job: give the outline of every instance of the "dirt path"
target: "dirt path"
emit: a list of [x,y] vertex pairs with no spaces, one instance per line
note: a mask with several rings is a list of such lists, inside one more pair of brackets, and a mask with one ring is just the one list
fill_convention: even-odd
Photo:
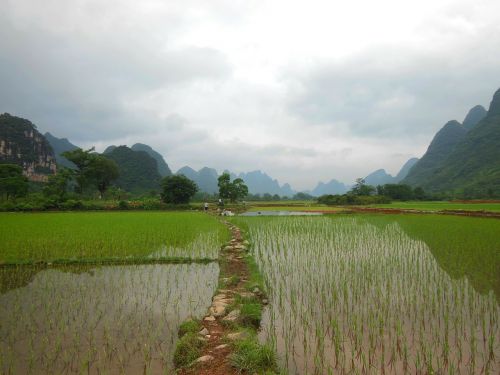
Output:
[[221,251],[219,258],[220,270],[219,285],[223,288],[218,290],[216,295],[212,298],[212,305],[202,322],[203,326],[208,332],[204,335],[207,342],[200,359],[204,358],[206,361],[200,361],[195,365],[189,368],[177,370],[179,374],[224,375],[239,374],[230,364],[228,358],[231,353],[231,348],[223,338],[232,331],[222,323],[223,319],[227,319],[230,315],[226,316],[226,307],[232,304],[236,295],[249,296],[254,294],[247,291],[244,286],[246,281],[248,281],[249,273],[248,267],[244,259],[246,248],[241,235],[240,229],[230,223],[223,221],[230,228],[232,236],[230,243],[225,246]]

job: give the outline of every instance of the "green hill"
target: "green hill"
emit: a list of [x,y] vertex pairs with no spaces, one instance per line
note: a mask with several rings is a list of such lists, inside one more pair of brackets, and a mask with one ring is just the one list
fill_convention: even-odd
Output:
[[162,155],[147,145],[139,143],[135,143],[131,148],[132,150],[137,151],[142,151],[146,152],[157,161],[158,169],[159,174],[163,177],[172,175],[172,171],[170,169],[168,165],[165,161]]
[[452,151],[439,167],[421,186],[432,191],[448,191],[468,197],[500,197],[500,88],[494,95],[487,114],[477,125],[473,127],[461,141],[456,144]]
[[470,110],[466,116],[462,124],[465,129],[469,131],[483,119],[486,117],[487,113],[486,109],[482,106],[481,105],[477,105]]
[[143,193],[159,189],[159,184],[161,177],[158,172],[156,160],[147,153],[143,151],[135,151],[125,146],[119,146],[102,155],[116,162],[119,168],[120,177],[115,181],[114,185],[124,190],[135,193]]
[[403,184],[407,184],[415,186],[427,186],[426,182],[431,178],[440,166],[449,156],[452,152],[455,146],[466,137],[467,131],[459,122],[452,120],[445,124],[441,130],[435,135],[426,152],[418,162],[411,168],[406,177],[402,181]]

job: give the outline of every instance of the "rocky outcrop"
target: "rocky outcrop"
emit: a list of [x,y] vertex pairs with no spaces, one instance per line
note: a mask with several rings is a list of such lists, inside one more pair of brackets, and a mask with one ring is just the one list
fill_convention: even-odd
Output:
[[43,135],[37,130],[35,125],[28,120],[5,113],[0,116],[0,163],[6,163],[19,165],[23,168],[23,172],[30,181],[41,182],[47,181],[49,175],[55,174],[57,169],[55,156],[52,148]]

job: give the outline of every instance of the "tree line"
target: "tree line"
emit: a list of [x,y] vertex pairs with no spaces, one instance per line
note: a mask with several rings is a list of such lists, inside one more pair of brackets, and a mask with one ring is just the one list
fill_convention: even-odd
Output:
[[393,200],[405,201],[414,200],[429,200],[434,198],[427,195],[421,187],[412,188],[411,186],[403,184],[389,184],[374,186],[366,184],[366,181],[362,178],[357,178],[355,184],[347,194],[337,195],[324,195],[318,198],[318,203],[329,205],[355,205],[378,204],[390,203]]
[[[57,208],[68,202],[88,196],[97,190],[99,199],[104,198],[107,192],[111,191],[113,196],[121,201],[127,194],[114,186],[113,183],[120,175],[118,166],[114,161],[96,152],[92,148],[87,150],[77,149],[65,152],[61,155],[76,165],[76,169],[59,168],[58,173],[50,176],[41,189],[41,195],[50,202],[49,207]],[[175,205],[188,204],[199,190],[195,182],[183,175],[173,175],[162,178],[160,185],[161,189],[159,195],[161,202]],[[0,164],[0,199],[9,200],[27,196],[30,189],[30,184],[19,165],[7,164]],[[243,199],[248,195],[248,188],[242,179],[238,178],[231,182],[229,173],[224,173],[218,179],[219,192],[218,197],[233,202]],[[34,195],[39,199],[43,199],[38,192]],[[157,192],[152,192],[150,196],[158,196]],[[123,207],[127,204],[120,202]]]

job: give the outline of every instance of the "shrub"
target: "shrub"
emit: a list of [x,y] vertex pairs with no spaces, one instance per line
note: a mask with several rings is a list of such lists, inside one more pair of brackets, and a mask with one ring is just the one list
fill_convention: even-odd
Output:
[[128,202],[124,200],[120,200],[118,204],[118,208],[122,210],[125,210],[129,208]]

